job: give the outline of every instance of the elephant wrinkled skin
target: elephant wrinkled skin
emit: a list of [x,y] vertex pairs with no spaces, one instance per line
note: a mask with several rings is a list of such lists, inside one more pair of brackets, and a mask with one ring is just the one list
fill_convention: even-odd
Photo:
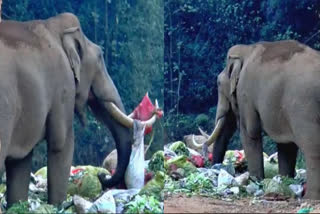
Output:
[[30,179],[32,151],[36,144],[43,139],[47,140],[48,152],[48,202],[52,204],[58,204],[66,199],[67,183],[74,150],[74,134],[73,127],[74,111],[78,114],[82,122],[86,124],[86,106],[90,107],[94,114],[108,126],[115,140],[119,159],[116,172],[110,180],[105,181],[104,185],[108,187],[116,185],[124,178],[124,174],[128,164],[131,151],[131,138],[130,129],[122,125],[109,114],[107,106],[112,103],[125,113],[121,99],[116,88],[105,67],[102,51],[99,47],[86,38],[82,31],[78,18],[71,13],[63,13],[45,20],[38,20],[25,22],[7,21],[3,20],[0,24],[0,133],[1,142],[0,161],[0,170],[3,171],[5,166],[7,178],[7,200],[9,206],[18,201],[27,199],[28,188]]
[[214,163],[222,162],[228,143],[238,124],[242,144],[248,160],[248,167],[250,174],[260,178],[264,178],[261,131],[265,131],[277,144],[279,157],[279,174],[293,176],[295,166],[298,146],[302,151],[305,157],[307,169],[307,198],[320,199],[320,101],[320,53],[305,45],[293,40],[284,40],[275,42],[261,42],[250,45],[236,45],[230,48],[227,55],[227,61],[225,69],[219,74],[217,82],[218,86],[218,104],[215,122],[218,130],[211,142],[215,141],[213,152]]

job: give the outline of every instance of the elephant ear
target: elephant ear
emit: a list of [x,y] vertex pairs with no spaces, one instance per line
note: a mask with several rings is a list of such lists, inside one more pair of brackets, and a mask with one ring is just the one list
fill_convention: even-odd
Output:
[[77,83],[80,83],[80,79],[81,61],[82,53],[83,51],[81,39],[81,33],[79,27],[71,27],[73,28],[66,29],[63,34],[62,43],[63,43],[63,47],[69,60],[70,64],[74,74],[75,79]]
[[235,55],[231,55],[229,56],[228,65],[228,72],[230,80],[230,95],[232,95],[235,93],[239,78],[241,69],[242,67],[242,61],[240,57]]

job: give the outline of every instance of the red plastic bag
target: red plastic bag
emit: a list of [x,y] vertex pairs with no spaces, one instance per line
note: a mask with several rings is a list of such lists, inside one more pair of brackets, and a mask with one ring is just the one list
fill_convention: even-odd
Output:
[[[135,119],[142,121],[146,121],[150,119],[155,113],[159,119],[160,118],[163,116],[163,111],[159,109],[156,109],[156,108],[152,103],[148,96],[148,93],[146,93],[146,94],[138,106],[134,109],[132,118]],[[145,130],[145,135],[149,134],[152,130],[152,127],[146,127]]]

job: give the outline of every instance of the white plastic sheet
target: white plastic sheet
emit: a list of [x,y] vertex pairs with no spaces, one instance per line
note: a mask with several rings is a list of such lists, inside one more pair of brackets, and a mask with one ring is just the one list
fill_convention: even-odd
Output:
[[125,183],[127,188],[130,189],[141,189],[144,185],[145,176],[144,175],[145,166],[144,153],[144,135],[145,125],[144,125],[138,120],[134,120],[133,134],[133,138],[134,142],[132,148],[132,152],[130,158],[129,164],[125,173]]

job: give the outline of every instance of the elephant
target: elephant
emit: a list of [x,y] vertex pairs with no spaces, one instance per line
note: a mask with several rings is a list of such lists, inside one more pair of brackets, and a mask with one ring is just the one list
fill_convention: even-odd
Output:
[[294,176],[297,153],[299,147],[305,156],[307,171],[307,191],[305,198],[320,199],[320,187],[319,183],[320,177],[320,136],[320,83],[320,53],[306,45],[294,40],[281,40],[279,41],[263,41],[251,44],[240,44],[232,46],[227,52],[226,66],[217,78],[218,92],[218,102],[214,130],[207,141],[203,145],[193,141],[196,146],[205,148],[214,142],[213,155],[213,163],[222,163],[229,140],[235,131],[239,127],[241,141],[248,161],[248,168],[250,175],[255,176],[260,179],[264,178],[262,134],[264,132],[277,143],[279,168],[280,175]]
[[7,201],[9,206],[18,201],[27,199],[31,168],[32,151],[38,142],[46,139],[48,151],[48,203],[58,205],[66,199],[67,184],[74,150],[74,138],[73,121],[76,114],[84,126],[87,122],[86,111],[89,107],[94,115],[109,128],[115,140],[118,156],[118,160],[115,174],[109,180],[103,180],[104,187],[112,187],[123,181],[131,152],[132,138],[131,129],[133,125],[132,119],[127,117],[121,98],[115,86],[106,69],[102,49],[87,38],[82,31],[78,18],[73,13],[62,13],[47,19],[22,22],[3,20],[0,24],[0,134],[1,141],[0,160],[0,172],[6,170],[7,182]]

